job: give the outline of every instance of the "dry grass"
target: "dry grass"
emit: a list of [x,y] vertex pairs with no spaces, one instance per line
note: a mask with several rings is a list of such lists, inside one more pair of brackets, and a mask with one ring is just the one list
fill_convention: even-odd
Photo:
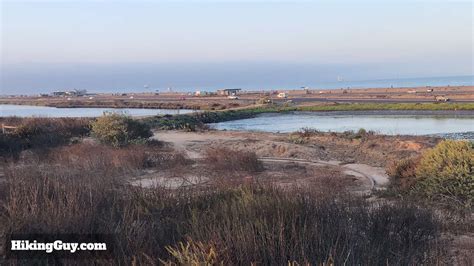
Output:
[[263,164],[259,161],[257,156],[254,152],[233,150],[228,148],[222,147],[214,147],[206,150],[204,160],[208,167],[214,170],[228,172],[243,172],[254,173],[259,172],[263,170]]
[[[2,209],[3,227],[8,233],[110,233],[114,235],[113,263],[129,264],[133,261],[139,264],[158,263],[160,259],[167,262],[190,261],[188,257],[198,259],[207,258],[212,249],[213,261],[224,265],[239,264],[249,265],[253,263],[269,265],[279,265],[294,261],[300,263],[320,264],[332,258],[336,264],[355,264],[374,265],[387,263],[397,265],[428,263],[426,255],[431,253],[431,241],[438,237],[438,227],[430,211],[407,205],[388,205],[374,206],[362,200],[344,200],[326,197],[322,199],[301,188],[289,191],[283,191],[272,187],[244,186],[202,190],[186,190],[172,192],[158,189],[148,190],[125,186],[113,178],[100,175],[71,176],[64,172],[53,175],[30,169],[9,174],[8,196]],[[199,243],[190,249],[180,247],[179,243]]]
[[0,156],[5,157],[16,157],[22,151],[28,149],[46,149],[68,143],[75,137],[79,138],[88,134],[90,130],[90,119],[68,118],[5,118],[0,120],[7,125],[18,127],[7,134],[0,134]]
[[[113,235],[113,256],[106,264],[146,264],[192,262],[201,262],[205,259],[226,265],[244,264],[282,265],[290,262],[318,264],[332,261],[336,264],[361,265],[374,265],[387,264],[399,265],[432,263],[440,254],[437,246],[433,246],[439,235],[439,224],[430,210],[405,203],[373,204],[358,198],[334,195],[328,186],[324,197],[309,186],[290,189],[281,189],[268,185],[248,184],[223,187],[210,185],[205,188],[184,188],[173,191],[157,188],[150,189],[131,187],[125,183],[123,178],[134,171],[147,167],[166,164],[149,164],[155,153],[152,148],[144,146],[117,148],[99,145],[79,144],[59,148],[47,156],[36,156],[34,161],[11,164],[6,171],[6,194],[0,205],[0,227],[6,234],[17,233],[27,234],[40,233],[105,233]],[[231,169],[235,171],[259,171],[261,166],[253,153],[236,152],[225,149],[216,149],[209,152],[206,162],[219,162],[214,171],[224,174]],[[90,264],[94,264],[94,258],[90,258]]]
[[135,170],[152,167],[164,169],[187,165],[191,162],[184,153],[172,150],[168,150],[152,145],[131,145],[120,148],[104,145],[92,143],[83,143],[60,147],[50,152],[42,160],[54,165],[60,165],[67,168],[78,169],[86,171],[93,169],[106,169],[115,173],[129,173]]
[[120,149],[104,145],[100,145],[87,143],[61,147],[49,153],[47,159],[49,159],[51,164],[59,164],[64,168],[78,169],[80,171],[87,171],[91,170],[96,171],[104,170],[116,172],[128,172],[132,170],[144,168],[149,165],[147,150],[145,146],[132,146]]

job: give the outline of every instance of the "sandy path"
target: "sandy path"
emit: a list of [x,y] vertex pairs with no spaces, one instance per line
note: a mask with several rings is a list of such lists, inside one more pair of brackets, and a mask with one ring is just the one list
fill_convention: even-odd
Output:
[[216,140],[220,141],[229,140],[245,140],[245,138],[239,137],[232,134],[214,134],[217,132],[191,132],[169,131],[158,131],[153,137],[153,138],[166,142],[173,144],[174,148],[178,150],[183,151],[192,159],[202,158],[201,151],[191,147],[192,146],[197,143],[209,143]]
[[[153,136],[162,141],[169,142],[177,149],[186,152],[189,157],[195,159],[201,158],[202,149],[217,143],[224,143],[227,141],[242,141],[242,146],[252,150],[253,148],[250,139],[265,142],[271,142],[280,143],[275,141],[273,135],[264,136],[263,140],[261,134],[248,133],[244,132],[225,132],[221,131],[199,132],[160,131]],[[346,164],[336,160],[312,160],[274,156],[261,156],[259,160],[270,162],[293,162],[301,164],[309,164],[315,166],[323,166],[328,165],[340,167],[341,172],[350,175],[366,178],[370,183],[372,189],[382,189],[389,183],[389,178],[382,167],[376,167],[365,164],[360,164],[356,163]],[[303,149],[298,152],[306,151]]]
[[375,167],[363,164],[342,164],[338,161],[323,161],[319,160],[313,161],[301,159],[287,158],[277,158],[263,157],[259,159],[263,161],[278,162],[292,162],[304,164],[308,164],[318,166],[330,165],[331,166],[339,166],[343,173],[360,177],[366,178],[371,184],[371,189],[382,189],[389,183],[389,178],[382,167]]

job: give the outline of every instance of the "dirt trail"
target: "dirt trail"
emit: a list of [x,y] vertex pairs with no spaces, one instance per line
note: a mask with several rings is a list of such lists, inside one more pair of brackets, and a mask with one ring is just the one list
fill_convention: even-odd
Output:
[[369,180],[372,189],[383,189],[388,183],[389,179],[384,168],[371,166],[366,164],[353,163],[347,164],[337,160],[311,160],[306,158],[314,158],[314,154],[311,151],[312,147],[306,147],[299,145],[293,145],[284,143],[286,149],[294,149],[293,154],[298,155],[303,158],[290,158],[282,156],[286,154],[273,153],[268,149],[263,149],[262,145],[266,147],[269,146],[282,145],[277,136],[271,134],[263,135],[261,133],[245,132],[233,132],[213,131],[200,133],[190,132],[168,131],[161,131],[154,135],[159,140],[171,143],[177,149],[186,152],[189,157],[193,159],[197,159],[202,157],[201,152],[206,148],[215,145],[227,145],[232,148],[246,149],[256,151],[262,161],[267,162],[291,162],[301,164],[307,164],[315,166],[336,166],[344,173]]
[[316,166],[322,166],[326,165],[335,166],[340,166],[343,173],[356,176],[365,178],[369,181],[371,185],[371,189],[383,189],[387,185],[389,181],[384,169],[379,167],[373,167],[368,165],[362,164],[341,164],[341,162],[335,161],[323,161],[319,160],[313,161],[300,159],[286,158],[277,158],[263,157],[259,159],[263,161],[278,162],[291,162],[303,164],[308,164]]
[[178,150],[183,151],[192,159],[196,159],[201,158],[201,153],[199,149],[191,148],[196,144],[200,144],[209,143],[213,140],[246,140],[243,138],[235,137],[231,135],[218,134],[212,134],[215,132],[197,133],[190,132],[170,131],[160,131],[157,133],[155,133],[154,138],[166,142],[173,144],[174,148]]

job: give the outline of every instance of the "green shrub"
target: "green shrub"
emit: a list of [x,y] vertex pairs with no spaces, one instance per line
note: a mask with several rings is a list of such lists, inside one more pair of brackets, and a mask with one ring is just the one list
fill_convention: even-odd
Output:
[[440,143],[434,148],[424,153],[418,166],[416,171],[417,183],[414,190],[421,193],[430,198],[445,199],[456,202],[464,206],[472,206],[474,198],[474,151],[473,146],[470,142],[462,141],[447,140]]
[[360,128],[357,133],[360,137],[361,135],[361,137],[366,135],[367,133],[367,132],[364,128]]
[[341,134],[344,138],[352,140],[353,139],[364,139],[368,137],[369,135],[373,135],[375,133],[372,131],[367,131],[363,128],[360,128],[357,132],[351,131],[353,130],[345,131]]
[[110,144],[117,147],[126,145],[132,142],[136,142],[142,139],[146,139],[152,136],[152,133],[149,126],[145,124],[126,116],[114,113],[110,113],[98,118],[92,124],[92,135],[102,142],[108,144]]

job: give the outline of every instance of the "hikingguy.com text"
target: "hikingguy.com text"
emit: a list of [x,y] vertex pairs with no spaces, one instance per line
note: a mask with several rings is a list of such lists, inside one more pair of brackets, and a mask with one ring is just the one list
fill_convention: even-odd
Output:
[[67,251],[71,253],[74,253],[78,251],[88,251],[107,250],[107,246],[106,243],[76,243],[64,242],[60,240],[57,240],[53,242],[38,242],[35,240],[32,241],[28,240],[11,240],[11,251],[43,251],[47,253],[51,253],[55,251]]

